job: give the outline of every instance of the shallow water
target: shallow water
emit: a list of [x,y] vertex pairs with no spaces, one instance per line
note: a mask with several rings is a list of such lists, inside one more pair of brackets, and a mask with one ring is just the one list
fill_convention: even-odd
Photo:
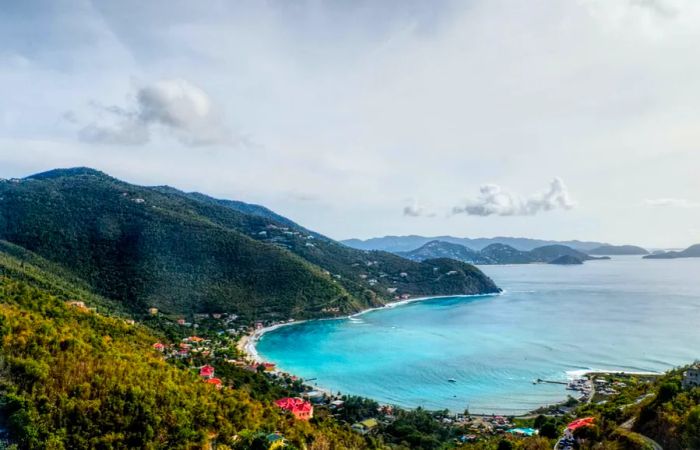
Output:
[[314,383],[334,391],[371,397],[381,402],[404,406],[488,413],[520,413],[565,399],[568,393],[562,385],[532,383],[533,379],[563,380],[582,369],[611,369],[633,371],[662,371],[700,358],[700,259],[644,260],[638,257],[617,257],[609,261],[591,261],[581,266],[529,265],[480,267],[506,292],[499,296],[439,298],[373,311],[354,318],[311,322],[282,328],[264,335],[256,347],[261,356],[276,363],[283,369],[306,378],[316,378]]

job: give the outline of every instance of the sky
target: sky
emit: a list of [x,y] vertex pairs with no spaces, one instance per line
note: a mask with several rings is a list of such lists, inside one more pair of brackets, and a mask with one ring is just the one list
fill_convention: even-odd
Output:
[[695,0],[388,0],[148,1],[0,1],[0,178],[21,177],[57,167],[89,166],[138,185],[168,185],[221,197],[262,204],[312,229],[338,239],[410,234],[485,237],[504,235],[551,239],[582,239],[660,247],[685,247],[700,240],[700,3]]

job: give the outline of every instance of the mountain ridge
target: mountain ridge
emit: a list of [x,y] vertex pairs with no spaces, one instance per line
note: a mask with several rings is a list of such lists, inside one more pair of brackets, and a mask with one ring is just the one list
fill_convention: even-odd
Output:
[[[499,292],[494,283],[474,267],[442,260],[429,264],[417,263],[386,252],[365,252],[352,249],[292,222],[275,220],[278,215],[262,206],[217,199],[196,193],[187,194],[170,187],[147,187],[130,184],[90,168],[53,169],[16,181],[0,181],[0,238],[26,249],[69,270],[105,297],[118,300],[132,311],[155,307],[174,313],[188,314],[228,310],[249,318],[311,318],[345,314],[384,304],[398,296],[450,295]],[[445,280],[439,275],[456,270],[460,276]]]

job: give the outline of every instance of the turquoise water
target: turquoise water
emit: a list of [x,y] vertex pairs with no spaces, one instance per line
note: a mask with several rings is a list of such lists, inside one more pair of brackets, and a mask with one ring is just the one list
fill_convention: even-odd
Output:
[[367,396],[382,402],[404,406],[488,413],[522,413],[566,398],[568,392],[560,385],[531,383],[535,379],[566,380],[573,372],[588,369],[611,369],[633,371],[662,371],[700,358],[700,259],[643,260],[638,257],[617,257],[609,261],[591,261],[582,266],[529,265],[481,267],[506,293],[496,296],[437,298],[369,312],[354,318],[309,322],[278,329],[262,336],[257,348],[262,357],[277,363],[282,369],[306,378],[314,378],[318,386],[345,393]]

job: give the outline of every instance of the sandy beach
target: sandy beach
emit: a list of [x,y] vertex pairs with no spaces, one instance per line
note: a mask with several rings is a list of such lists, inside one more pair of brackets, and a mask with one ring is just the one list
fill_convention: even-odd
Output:
[[242,336],[237,345],[237,349],[241,352],[245,354],[247,358],[257,363],[261,363],[264,362],[256,350],[257,341],[266,333],[283,327],[306,322],[306,320],[301,320],[299,321],[285,322],[258,329],[246,335]]

